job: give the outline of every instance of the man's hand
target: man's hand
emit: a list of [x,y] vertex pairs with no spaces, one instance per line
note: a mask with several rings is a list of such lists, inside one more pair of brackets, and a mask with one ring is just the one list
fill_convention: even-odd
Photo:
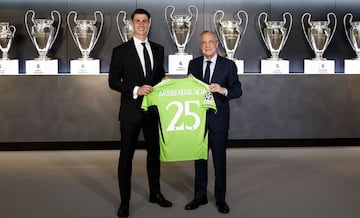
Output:
[[227,93],[227,92],[226,88],[221,87],[219,84],[215,83],[211,83],[209,86],[211,92],[214,92],[212,93],[216,92],[222,95],[226,95]]
[[149,94],[151,91],[152,93],[153,87],[149,85],[144,85],[140,87],[139,88],[137,92],[138,97],[139,96],[143,96]]

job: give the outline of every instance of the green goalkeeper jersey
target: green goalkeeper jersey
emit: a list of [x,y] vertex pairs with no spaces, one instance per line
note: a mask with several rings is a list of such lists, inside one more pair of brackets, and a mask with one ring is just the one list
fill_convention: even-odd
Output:
[[193,77],[178,79],[170,79],[164,80],[155,86],[152,92],[143,98],[142,107],[145,111],[151,106],[157,106],[160,119],[159,129],[160,141],[160,161],[179,161],[203,159],[208,159],[208,135],[206,129],[206,110],[211,109],[216,110],[216,104],[210,91],[208,85]]

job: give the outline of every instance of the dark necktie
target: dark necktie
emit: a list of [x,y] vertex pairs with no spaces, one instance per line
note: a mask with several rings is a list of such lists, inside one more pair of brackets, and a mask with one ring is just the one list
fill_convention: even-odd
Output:
[[151,63],[149,54],[147,49],[146,48],[145,43],[141,43],[143,47],[143,51],[145,64],[145,68],[146,72],[145,72],[147,80],[148,79],[150,79],[152,69],[151,71]]
[[204,76],[204,82],[209,84],[210,82],[210,67],[211,61],[207,61],[207,63]]

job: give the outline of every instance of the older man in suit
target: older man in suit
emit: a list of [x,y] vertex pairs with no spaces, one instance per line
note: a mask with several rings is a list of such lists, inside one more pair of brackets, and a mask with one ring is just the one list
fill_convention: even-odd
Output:
[[[210,90],[213,94],[217,108],[217,113],[210,111],[207,112],[207,126],[209,130],[209,146],[212,152],[213,162],[215,170],[215,191],[216,205],[220,213],[229,213],[230,209],[225,200],[226,188],[226,149],[228,142],[228,135],[230,111],[229,108],[229,100],[242,96],[241,84],[238,78],[236,64],[232,61],[222,57],[217,54],[218,42],[215,32],[205,31],[200,34],[200,45],[203,55],[190,61],[188,69],[188,73],[201,80],[209,84]],[[194,199],[185,206],[185,210],[192,210],[208,203],[207,196],[207,189],[208,175],[207,160],[195,160],[195,188]]]
[[164,198],[161,193],[159,180],[160,176],[159,143],[158,129],[157,124],[158,116],[155,111],[145,112],[141,109],[141,103],[144,95],[148,94],[153,90],[153,86],[162,80],[165,75],[164,66],[164,47],[148,40],[148,34],[151,23],[150,13],[143,9],[136,9],[131,16],[131,21],[134,31],[134,38],[113,49],[109,73],[109,84],[110,88],[121,93],[121,101],[119,115],[121,138],[121,144],[119,161],[118,166],[118,177],[121,201],[117,215],[120,217],[129,217],[129,206],[131,191],[132,160],[134,155],[136,143],[141,129],[143,130],[147,152],[147,170],[150,194],[149,201],[158,204],[162,207],[171,207],[172,203]]

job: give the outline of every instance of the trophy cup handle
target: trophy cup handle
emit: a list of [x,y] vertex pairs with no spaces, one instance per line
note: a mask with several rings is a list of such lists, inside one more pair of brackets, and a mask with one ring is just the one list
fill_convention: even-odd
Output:
[[97,14],[99,15],[101,19],[100,26],[97,36],[90,50],[94,49],[93,48],[96,44],[99,38],[103,28],[103,24],[104,20],[103,15],[101,11],[96,11],[94,12],[95,24],[97,21]]
[[[213,22],[214,20],[215,31],[223,48],[225,48],[224,43],[223,45],[223,40],[221,40],[221,36],[218,29],[219,22],[220,24],[224,16],[224,12],[221,10],[217,10],[214,14],[214,18]],[[220,14],[220,18],[218,19],[217,19],[219,14]]]
[[51,48],[56,39],[59,32],[59,31],[61,24],[61,16],[59,12],[55,10],[53,10],[52,12],[51,10],[51,15],[53,23],[55,21],[54,16],[55,13],[58,17],[58,23],[56,32],[52,41],[49,46],[49,48]]
[[31,14],[31,20],[34,24],[35,23],[34,16],[35,16],[35,12],[34,11],[30,9],[31,10],[28,10],[25,14],[25,26],[28,34],[32,42],[35,44],[34,40],[31,34],[31,32],[29,28],[28,19],[28,17],[31,12],[32,16]]
[[14,25],[10,25],[10,27],[9,27],[12,33],[12,37],[14,37],[15,36],[16,28]]
[[263,24],[264,23],[266,23],[268,18],[268,16],[266,12],[263,12],[259,14],[258,19],[258,25],[262,39],[268,50],[270,50],[270,49],[267,43],[266,42],[264,34],[262,28],[261,18],[264,16]]
[[308,18],[307,23],[311,26],[310,22],[311,16],[311,14],[307,12],[303,14],[301,19],[303,32],[306,38],[306,39],[311,47],[312,47],[312,43],[310,41],[308,34],[307,34],[304,22],[306,16],[308,16]]
[[328,45],[329,44],[333,37],[336,30],[337,23],[337,19],[335,14],[332,12],[331,12],[327,14],[327,18],[330,25],[331,21],[331,18],[332,16],[334,21],[333,30],[330,37],[328,41]]
[[76,11],[72,11],[68,13],[67,18],[67,24],[72,37],[77,47],[78,46],[79,46],[77,41],[74,35],[71,24],[69,23],[71,23],[70,20],[71,15],[74,14],[74,18],[73,20],[76,25],[77,21],[77,13]]
[[[172,39],[173,40],[175,41],[171,32],[171,29],[169,23],[169,16],[172,21],[174,20],[173,15],[175,11],[175,7],[172,5],[168,5],[165,9],[164,11],[165,19],[169,33]],[[169,8],[172,9],[171,13],[170,13],[168,17],[168,12],[167,14]]]
[[[344,27],[347,39],[353,48],[355,51],[355,49],[352,42],[351,43],[351,39],[349,35],[348,23],[352,24],[350,23],[352,23],[353,15],[351,13],[347,13],[347,15],[346,13],[343,19]],[[349,17],[349,22],[346,22],[348,17]]]
[[[289,24],[287,33],[284,39],[283,44],[285,44],[288,38],[291,31],[292,25],[293,19],[292,21],[292,16],[290,12],[285,12],[283,15],[283,19],[285,24],[284,25],[289,21]],[[288,16],[288,20],[287,21],[286,16]]]
[[[240,26],[243,22],[244,23],[243,28],[243,32],[242,35],[244,35],[246,31],[248,23],[248,14],[245,12],[247,11],[241,10],[237,12],[237,18],[238,18],[240,22]],[[242,14],[245,19],[245,22],[242,21],[244,20],[240,18],[243,16],[241,16]],[[240,37],[240,39],[238,43],[240,43],[243,37]]]
[[120,24],[119,20],[121,19],[119,19],[121,14],[123,14],[123,17],[122,22],[125,23],[126,23],[126,12],[124,11],[119,11],[116,17],[116,19],[118,31],[120,35],[122,42],[125,42],[125,38],[122,33]]
[[194,32],[196,23],[197,23],[198,17],[198,10],[196,6],[195,5],[191,5],[188,7],[188,11],[190,15],[190,20],[192,19],[194,14],[191,11],[192,8],[195,9],[195,13],[194,24],[190,26],[192,26],[192,29],[189,36],[189,40],[191,38]]

